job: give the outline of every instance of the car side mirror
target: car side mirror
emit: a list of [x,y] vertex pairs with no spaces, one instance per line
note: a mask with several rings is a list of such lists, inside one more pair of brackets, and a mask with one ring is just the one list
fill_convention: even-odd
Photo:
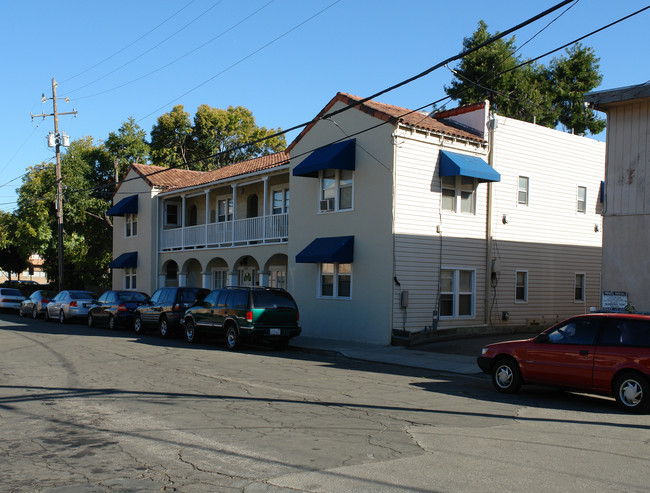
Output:
[[546,333],[541,333],[535,338],[535,342],[538,343],[548,343],[550,340],[549,335]]

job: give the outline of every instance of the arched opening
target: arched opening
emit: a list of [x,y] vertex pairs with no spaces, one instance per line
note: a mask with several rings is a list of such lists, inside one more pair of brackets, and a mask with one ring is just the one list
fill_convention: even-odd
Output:
[[165,267],[165,286],[169,287],[170,286],[178,286],[178,264],[174,261],[169,261]]

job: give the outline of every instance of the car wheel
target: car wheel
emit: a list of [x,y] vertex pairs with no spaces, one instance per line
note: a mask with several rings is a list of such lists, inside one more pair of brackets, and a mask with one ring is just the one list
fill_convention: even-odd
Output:
[[65,315],[63,309],[61,309],[59,313],[59,317],[58,319],[60,324],[61,324],[65,323]]
[[46,321],[50,321],[51,320],[50,318],[48,309],[46,308],[44,317]]
[[614,384],[614,393],[616,400],[620,407],[626,411],[638,413],[647,412],[650,407],[650,386],[646,377],[640,374],[632,372],[628,372],[623,374],[617,378]]
[[95,321],[93,315],[89,313],[88,315],[87,322],[88,327],[93,328],[95,325]]
[[185,321],[184,330],[185,338],[188,343],[193,343],[197,342],[198,338],[198,334],[195,323],[191,318]]
[[134,332],[139,335],[143,333],[144,332],[144,328],[142,322],[141,316],[137,314],[134,320],[133,327]]
[[38,310],[36,306],[34,306],[32,310],[32,317],[35,319],[39,318],[38,317]]
[[22,305],[19,308],[19,315],[20,317],[24,317],[24,315]]
[[230,350],[236,350],[239,346],[239,338],[237,328],[234,324],[230,323],[226,328],[225,339],[226,347]]
[[162,316],[160,320],[159,325],[159,330],[160,336],[164,338],[168,338],[170,335],[170,330],[168,321],[166,316]]
[[113,315],[109,315],[108,324],[108,328],[111,330],[115,330],[117,326],[116,323],[116,321]]
[[509,358],[502,358],[495,363],[492,369],[492,382],[497,391],[505,393],[516,393],[520,388],[522,383],[520,370],[518,364],[513,360]]

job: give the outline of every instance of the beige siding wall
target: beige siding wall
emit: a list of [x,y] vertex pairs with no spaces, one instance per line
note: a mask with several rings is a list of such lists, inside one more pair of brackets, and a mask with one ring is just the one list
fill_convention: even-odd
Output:
[[[597,212],[599,187],[604,174],[605,146],[602,142],[510,119],[500,117],[495,132],[494,160],[496,169],[501,173],[501,182],[494,184],[493,219],[493,256],[500,262],[500,270],[496,278],[495,297],[490,304],[490,316],[492,323],[498,324],[504,310],[510,314],[509,320],[499,322],[506,325],[520,325],[543,321],[548,322],[573,314],[588,311],[591,306],[599,306],[602,219]],[[515,274],[517,270],[528,271],[529,289],[527,303],[515,302]],[[582,304],[574,301],[575,273],[584,273],[586,277],[586,299]],[[518,181],[519,176],[529,177],[529,202],[527,206],[517,203]],[[579,185],[587,188],[586,214],[577,212],[577,192]],[[507,225],[502,219],[507,216]]]
[[[315,178],[291,176],[291,196],[289,218],[289,288],[298,303],[304,335],[343,340],[353,340],[388,345],[391,337],[391,301],[393,268],[392,219],[393,148],[392,143],[393,125],[385,125],[356,136],[356,169],[354,173],[353,211],[319,213],[319,180]],[[354,261],[352,265],[352,299],[328,299],[318,297],[318,264],[295,263],[295,256],[317,237],[354,236]],[[291,169],[300,164],[304,158],[317,148],[378,124],[378,120],[356,109],[352,109],[335,116],[334,121],[319,121],[292,149]],[[333,109],[344,107],[340,102]]]

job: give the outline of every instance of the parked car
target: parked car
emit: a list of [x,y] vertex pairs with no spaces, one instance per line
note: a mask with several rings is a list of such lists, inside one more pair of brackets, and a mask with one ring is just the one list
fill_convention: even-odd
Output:
[[261,341],[268,341],[278,348],[286,347],[292,337],[300,335],[299,312],[296,303],[290,294],[283,289],[264,287],[229,287],[213,291],[201,302],[186,311],[183,325],[186,340],[191,343],[196,341],[199,335],[212,333],[223,337],[227,348],[232,350],[237,348],[243,339],[255,339]]
[[482,349],[482,354],[477,360],[479,366],[484,372],[491,374],[494,387],[500,392],[516,393],[522,384],[541,384],[572,390],[584,391],[614,396],[622,409],[633,412],[647,412],[650,408],[650,316],[618,313],[595,313],[570,318],[546,330],[534,338],[490,344]]
[[188,308],[198,301],[202,301],[209,293],[209,289],[193,287],[164,287],[155,291],[148,303],[142,305],[136,308],[134,314],[133,328],[137,334],[141,334],[148,328],[157,328],[160,335],[165,338],[169,337],[180,328],[182,316]]
[[111,330],[115,329],[119,326],[131,327],[133,322],[133,314],[135,309],[139,306],[149,301],[149,296],[142,292],[122,290],[105,291],[94,304],[89,309],[87,322],[89,327],[93,327],[97,324],[106,324]]
[[25,298],[21,292],[14,288],[2,287],[0,290],[0,310],[4,311],[11,310],[19,310],[21,303]]
[[66,290],[58,292],[55,297],[50,300],[45,309],[45,320],[57,320],[63,324],[66,320],[77,319],[86,319],[90,307],[95,302],[97,298],[95,294],[89,291],[75,290]]
[[35,319],[45,313],[45,308],[51,299],[55,297],[56,293],[54,291],[38,290],[32,293],[29,297],[22,301],[19,310],[19,316],[31,316]]

